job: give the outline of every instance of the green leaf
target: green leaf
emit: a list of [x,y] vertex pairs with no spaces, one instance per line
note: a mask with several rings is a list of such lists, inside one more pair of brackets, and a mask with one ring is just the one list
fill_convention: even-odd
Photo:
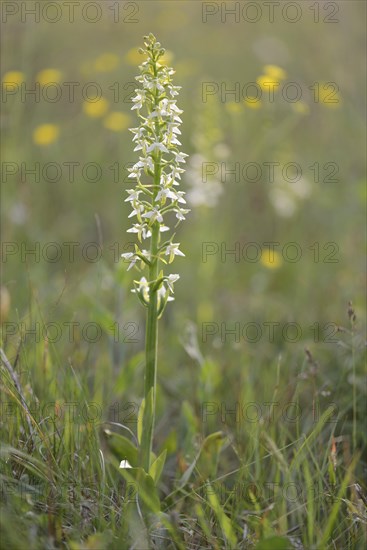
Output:
[[123,478],[131,485],[135,485],[139,497],[152,513],[160,513],[160,500],[152,477],[139,467],[140,468],[122,469],[118,469]]
[[292,550],[292,546],[290,542],[287,538],[283,537],[274,536],[261,541],[256,545],[255,550]]
[[[223,534],[230,548],[235,549],[237,545],[237,538],[234,531],[232,523],[230,519],[225,513],[215,493],[211,487],[209,482],[207,485],[207,492],[208,500],[217,518]],[[277,550],[274,547],[273,550]]]
[[196,467],[200,477],[204,480],[216,476],[220,451],[226,439],[226,435],[223,432],[219,431],[214,433],[213,433],[206,437],[202,444],[200,453]]
[[[121,435],[106,429],[104,433],[106,437],[106,441],[107,445],[112,453],[120,462],[123,460],[127,460],[132,467],[139,467],[139,450],[130,440],[125,437]],[[151,461],[152,463],[157,459],[155,453],[151,452]]]
[[120,461],[123,460],[127,460],[133,468],[138,466],[138,450],[135,446],[130,440],[123,436],[119,434],[112,432],[105,428],[104,432],[106,436],[107,445],[116,458]]
[[158,482],[162,473],[165,462],[166,461],[167,449],[164,449],[163,451],[158,457],[151,465],[149,472],[155,483],[156,486]]

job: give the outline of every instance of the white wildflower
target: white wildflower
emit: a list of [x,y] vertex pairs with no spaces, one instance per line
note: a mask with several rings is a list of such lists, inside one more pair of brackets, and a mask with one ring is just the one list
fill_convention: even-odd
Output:
[[[165,276],[158,268],[160,261],[167,263],[164,257],[168,256],[168,263],[172,262],[176,256],[184,256],[179,247],[179,243],[172,243],[172,236],[164,245],[160,244],[161,233],[170,232],[165,217],[173,212],[178,220],[176,225],[184,219],[189,210],[181,207],[186,204],[185,193],[178,189],[187,155],[179,150],[181,143],[178,138],[181,132],[179,127],[182,121],[180,116],[183,112],[177,105],[176,100],[180,87],[172,85],[173,70],[158,61],[165,52],[152,34],[145,38],[145,47],[143,51],[149,58],[139,66],[140,74],[136,79],[142,88],[135,90],[132,110],[136,110],[141,122],[140,126],[129,129],[133,133],[134,151],[139,151],[139,160],[129,170],[129,178],[134,178],[137,182],[136,189],[128,189],[128,197],[125,201],[131,203],[132,209],[129,217],[136,217],[138,222],[126,231],[136,234],[139,241],[150,239],[150,251],[142,250],[136,244],[136,251],[121,255],[129,265],[128,270],[137,265],[149,267],[149,281],[144,277],[134,283],[134,291],[144,305],[148,305],[152,293],[156,291],[158,304],[158,313],[161,314],[167,302],[173,300],[173,283],[179,279],[178,275]],[[142,173],[151,178],[150,184],[146,184],[141,181]]]

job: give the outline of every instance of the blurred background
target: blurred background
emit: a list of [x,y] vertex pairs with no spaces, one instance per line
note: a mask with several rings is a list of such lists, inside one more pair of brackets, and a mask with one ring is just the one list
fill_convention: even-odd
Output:
[[[350,363],[343,367],[335,359],[344,349],[335,350],[335,325],[348,326],[347,303],[352,300],[362,332],[364,325],[365,132],[365,67],[364,2],[295,2],[301,12],[280,2],[272,17],[264,4],[258,12],[246,2],[235,2],[235,16],[224,12],[221,3],[185,1],[94,2],[77,5],[73,15],[64,4],[60,9],[38,2],[39,15],[26,12],[35,3],[7,3],[2,36],[2,226],[3,256],[2,304],[3,336],[10,358],[20,351],[32,388],[40,392],[48,388],[63,399],[64,374],[71,366],[88,382],[92,397],[104,403],[104,417],[114,400],[140,401],[143,389],[144,310],[130,291],[135,275],[119,257],[131,247],[126,189],[133,186],[126,167],[137,160],[128,128],[138,125],[131,101],[142,56],[138,52],[145,34],[153,32],[167,51],[164,60],[176,70],[175,83],[182,86],[177,105],[183,109],[182,150],[190,155],[183,183],[192,210],[175,237],[187,257],[176,259],[171,271],[182,276],[176,287],[176,301],[168,306],[160,325],[159,364],[160,391],[158,436],[169,432],[169,420],[162,413],[177,410],[176,398],[191,400],[194,386],[197,398],[244,400],[248,381],[256,385],[259,400],[266,400],[272,390],[277,363],[281,365],[284,387],[304,368],[304,348],[310,348],[323,366],[319,384],[330,402],[338,386],[350,384]],[[285,335],[281,331],[286,323],[296,323],[302,331]],[[57,326],[44,336],[42,325],[56,322]],[[270,338],[266,323],[276,323],[274,338]],[[256,323],[261,336],[254,335],[247,323]],[[274,98],[269,98],[269,83],[275,85]],[[273,255],[269,253],[270,242],[278,242]],[[197,370],[206,356],[205,369]]]

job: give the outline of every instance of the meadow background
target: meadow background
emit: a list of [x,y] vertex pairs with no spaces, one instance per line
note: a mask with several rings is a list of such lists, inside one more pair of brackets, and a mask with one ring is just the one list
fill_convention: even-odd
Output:
[[[228,16],[222,21],[221,4],[184,1],[96,2],[83,13],[84,0],[76,5],[74,21],[63,4],[60,21],[50,22],[59,13],[43,2],[4,2],[1,45],[2,111],[2,346],[20,382],[24,397],[34,415],[34,432],[31,438],[24,408],[7,370],[2,366],[2,520],[5,548],[105,548],[109,547],[144,548],[139,528],[121,512],[121,480],[109,470],[110,447],[102,433],[108,420],[136,429],[136,414],[143,392],[144,310],[130,291],[134,274],[118,256],[131,247],[126,189],[132,187],[126,167],[137,160],[128,128],[137,125],[131,100],[143,36],[152,31],[167,50],[166,61],[176,69],[175,83],[182,86],[178,103],[183,110],[182,150],[190,155],[183,183],[192,211],[175,236],[186,256],[176,260],[174,271],[180,274],[173,303],[169,305],[160,324],[156,449],[168,448],[168,459],[159,490],[172,529],[162,534],[161,548],[253,548],[270,537],[279,537],[270,547],[329,548],[362,548],[366,540],[363,501],[353,485],[357,482],[365,495],[365,384],[363,358],[365,326],[365,39],[363,2],[296,2],[303,14],[294,24],[292,7],[285,18],[282,1],[271,22],[264,2],[258,22]],[[256,484],[262,494],[221,500],[221,509],[233,523],[229,533],[216,507],[193,493],[168,498],[208,434],[221,430],[228,436],[219,458],[218,476],[237,470],[225,483]],[[254,102],[237,91],[250,82],[264,82],[264,76],[280,85],[271,102],[264,88],[262,101]],[[265,483],[295,483],[303,492],[294,499],[266,494]],[[282,85],[295,81],[302,89],[300,101],[288,101],[281,95]],[[77,497],[66,490],[61,499],[33,488],[77,485]],[[281,251],[291,241],[302,251],[302,258],[292,263]],[[281,170],[288,163],[298,163],[303,176],[292,183],[292,168],[285,178]],[[249,162],[263,168],[260,178],[243,176],[242,169]],[[21,4],[41,10],[39,21],[23,12]],[[256,243],[263,253],[253,262],[248,243]],[[316,479],[320,492],[314,497],[304,488]],[[280,163],[271,182],[265,163]],[[203,163],[215,172],[203,182]],[[265,243],[280,242],[273,257]],[[239,177],[224,173],[240,163]],[[92,102],[95,82],[103,97]],[[77,403],[71,421],[66,403]],[[337,84],[330,103],[327,83]],[[20,9],[17,13],[4,12],[5,3]],[[95,404],[87,420],[80,410]],[[333,403],[332,417],[318,421]],[[265,323],[276,323],[272,339]],[[225,414],[238,406],[246,414]],[[315,102],[315,83],[319,83],[320,95]],[[270,413],[266,403],[279,403]],[[34,88],[38,96],[23,94]]]

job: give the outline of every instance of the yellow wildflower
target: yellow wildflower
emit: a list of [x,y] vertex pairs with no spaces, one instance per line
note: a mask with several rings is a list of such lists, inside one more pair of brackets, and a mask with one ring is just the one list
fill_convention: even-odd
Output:
[[275,269],[281,266],[282,262],[282,256],[276,251],[272,249],[267,249],[262,251],[262,254],[260,260],[263,266],[269,269]]
[[276,91],[278,90],[280,85],[280,81],[279,79],[269,75],[265,74],[263,74],[258,77],[256,81],[260,88],[264,90],[274,89]]
[[102,97],[98,99],[95,102],[85,101],[83,105],[83,109],[86,115],[93,118],[98,118],[103,116],[107,112],[108,108],[109,105],[107,100]]
[[38,145],[42,146],[46,146],[56,141],[59,135],[59,126],[52,124],[43,124],[38,126],[37,126],[33,132],[33,141]]
[[25,77],[23,73],[20,71],[9,71],[4,74],[4,75],[2,79],[3,84],[12,84],[19,85],[23,82],[25,81]]
[[51,68],[49,69],[45,69],[41,71],[36,75],[36,79],[35,80],[41,84],[43,86],[52,83],[59,83],[61,80],[62,76],[62,72],[60,70]]
[[141,53],[139,53],[139,48],[133,48],[129,50],[125,56],[125,60],[128,64],[133,65],[138,65],[142,63],[143,57]]
[[265,74],[277,80],[285,80],[287,76],[285,70],[278,66],[269,64],[270,65],[265,65],[263,69]]

